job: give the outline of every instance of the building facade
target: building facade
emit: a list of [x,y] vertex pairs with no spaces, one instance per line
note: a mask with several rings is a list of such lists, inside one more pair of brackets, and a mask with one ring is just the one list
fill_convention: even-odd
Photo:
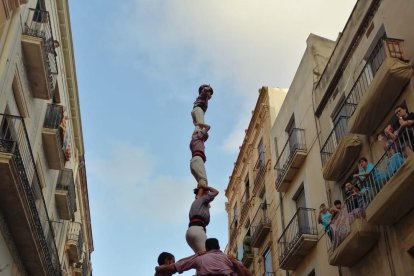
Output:
[[[227,210],[229,217],[229,240],[228,251],[236,256],[257,275],[414,275],[414,191],[412,184],[414,177],[414,112],[413,74],[414,34],[408,27],[413,20],[411,14],[414,9],[414,2],[406,0],[371,0],[357,2],[343,31],[335,42],[313,35],[308,36],[306,50],[284,101],[276,118],[268,131],[259,129],[259,133],[266,133],[268,141],[264,142],[269,148],[267,157],[275,171],[267,171],[264,192],[247,200],[245,175],[257,162],[254,155],[257,143],[251,139],[256,130],[255,115],[250,123],[226,191],[228,199]],[[333,216],[322,226],[320,206],[323,202],[332,212]],[[258,228],[255,218],[260,212],[267,213]],[[257,232],[262,243],[257,244]],[[260,114],[260,105],[254,112]]]
[[274,238],[271,231],[276,225],[276,221],[272,219],[276,208],[274,202],[275,194],[273,177],[270,137],[270,129],[279,111],[281,105],[286,95],[286,90],[264,87],[259,90],[259,96],[255,108],[252,112],[252,118],[249,125],[238,157],[226,191],[227,202],[226,207],[229,216],[229,232],[230,236],[227,251],[236,255],[248,267],[257,274],[265,271],[263,263],[270,269],[275,264],[276,256],[276,248],[273,242]]
[[90,260],[93,249],[93,244],[88,194],[82,129],[68,4],[68,0],[3,0],[0,4],[0,275],[92,275],[92,269]]

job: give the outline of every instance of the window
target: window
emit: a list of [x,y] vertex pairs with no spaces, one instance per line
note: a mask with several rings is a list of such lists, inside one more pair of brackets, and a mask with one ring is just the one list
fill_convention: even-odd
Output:
[[339,143],[340,139],[344,136],[347,131],[347,118],[349,118],[352,112],[351,108],[356,108],[352,106],[347,104],[344,96],[342,96],[337,105],[334,111],[331,116],[333,125],[335,133],[336,143]]
[[272,263],[272,256],[270,246],[265,252],[263,255],[264,261],[264,266],[265,272],[273,272]]
[[249,200],[250,196],[250,187],[249,178],[249,174],[247,174],[245,180],[244,179],[245,187],[245,196],[246,202]]
[[297,216],[299,229],[299,233],[309,233],[310,225],[309,216],[307,211],[306,213],[306,203],[305,192],[304,188],[303,183],[302,184],[298,190],[293,198],[296,204],[297,212]]
[[265,165],[265,150],[263,142],[263,139],[261,139],[259,143],[257,148],[258,150],[258,157],[260,161],[258,163],[258,167],[261,167]]
[[298,148],[299,141],[297,136],[294,130],[296,127],[294,115],[293,114],[285,130],[289,138],[289,146],[290,152],[296,151],[294,150]]
[[236,203],[233,208],[233,219],[234,227],[237,227],[238,221],[238,212],[237,203]]

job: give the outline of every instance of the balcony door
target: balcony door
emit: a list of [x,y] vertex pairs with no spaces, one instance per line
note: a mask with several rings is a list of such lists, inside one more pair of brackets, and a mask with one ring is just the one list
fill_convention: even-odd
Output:
[[289,155],[295,151],[298,148],[299,144],[299,140],[297,136],[297,133],[294,131],[296,127],[294,115],[293,114],[285,130],[289,138],[288,137],[289,143]]
[[272,249],[268,248],[263,255],[264,261],[264,266],[265,272],[273,273],[272,262],[272,257],[271,250]]
[[304,188],[303,183],[295,195],[294,199],[296,204],[298,225],[299,234],[309,233],[310,226],[310,222],[308,212],[306,212],[306,203],[305,192]]

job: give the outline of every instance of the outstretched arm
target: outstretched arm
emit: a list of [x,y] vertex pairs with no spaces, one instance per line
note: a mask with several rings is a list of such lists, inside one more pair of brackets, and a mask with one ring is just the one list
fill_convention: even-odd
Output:
[[177,271],[174,264],[169,264],[171,265],[166,265],[156,266],[155,269],[156,273],[168,273],[175,274]]

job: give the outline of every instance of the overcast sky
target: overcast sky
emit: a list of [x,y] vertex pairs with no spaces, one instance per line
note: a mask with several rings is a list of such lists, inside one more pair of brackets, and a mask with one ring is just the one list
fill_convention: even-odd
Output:
[[[228,240],[224,192],[253,109],[261,86],[289,87],[306,46],[306,38],[312,33],[334,40],[343,29],[356,1],[324,0],[298,0],[292,1],[272,0],[209,0],[140,0],[118,1],[89,0],[85,1],[70,1],[72,27],[86,154],[89,194],[95,251],[92,255],[93,275],[153,275],[157,257],[161,251],[170,251],[178,259],[193,253],[185,241],[189,207],[193,199],[192,189],[197,186],[189,170],[190,151],[188,146],[193,128],[190,112],[200,84],[208,83],[215,89],[205,119],[212,127],[206,146],[207,161],[206,166],[209,183],[221,192],[212,205],[212,216],[207,235],[219,238],[223,251]],[[181,275],[193,275],[193,271]]]

